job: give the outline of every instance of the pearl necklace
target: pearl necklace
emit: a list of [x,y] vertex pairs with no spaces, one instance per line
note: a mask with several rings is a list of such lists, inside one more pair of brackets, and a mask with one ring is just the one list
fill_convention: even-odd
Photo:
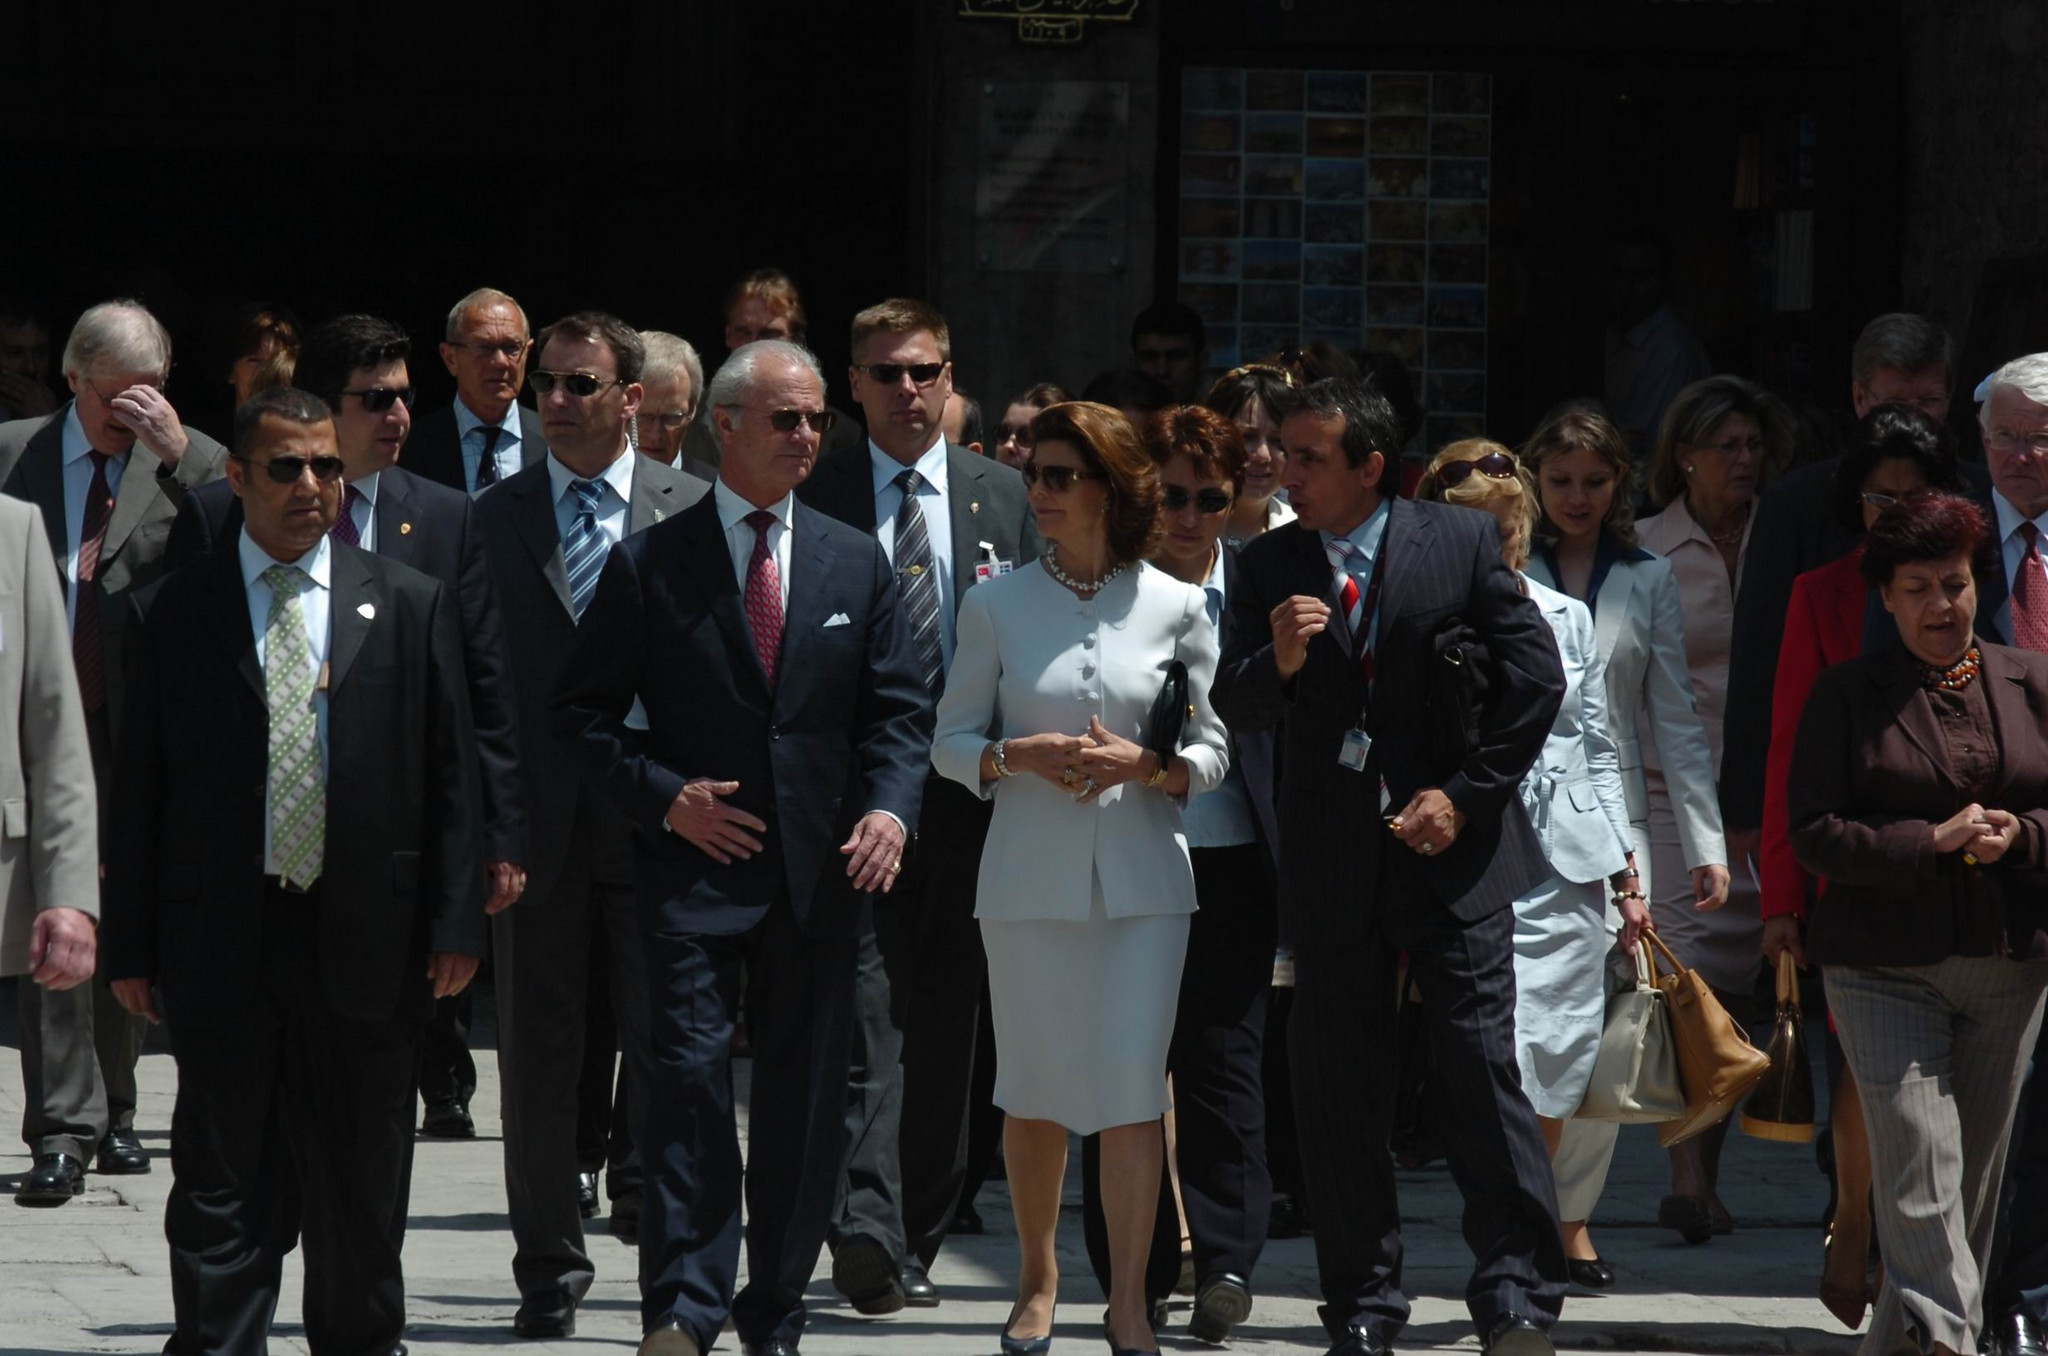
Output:
[[1953,665],[1942,668],[1921,665],[1923,684],[1931,690],[1958,692],[1967,689],[1979,674],[1981,666],[1981,652],[1976,646],[1972,646],[1961,659]]
[[1040,559],[1048,573],[1057,581],[1074,592],[1092,594],[1097,593],[1124,571],[1125,565],[1120,563],[1112,567],[1106,574],[1093,581],[1080,581],[1070,576],[1058,566],[1053,550],[1048,550]]

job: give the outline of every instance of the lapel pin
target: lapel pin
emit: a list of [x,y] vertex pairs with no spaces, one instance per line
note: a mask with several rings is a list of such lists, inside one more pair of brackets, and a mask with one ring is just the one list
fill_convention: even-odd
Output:
[[375,608],[373,604],[369,602],[364,602],[359,605],[357,609],[358,614],[366,620],[370,620],[374,618],[375,614]]
[[978,501],[970,501],[970,513],[978,513],[980,506]]
[[662,509],[656,509],[654,512],[654,521],[658,522],[661,521],[664,515]]
[[413,529],[411,522],[401,522],[399,531],[401,535],[409,535]]

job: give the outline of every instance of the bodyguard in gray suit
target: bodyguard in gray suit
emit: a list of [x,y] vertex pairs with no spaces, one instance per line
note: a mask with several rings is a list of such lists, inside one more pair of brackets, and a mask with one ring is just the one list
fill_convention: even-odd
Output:
[[[0,491],[37,505],[65,588],[73,654],[96,779],[108,786],[123,703],[122,619],[127,596],[163,574],[165,545],[185,489],[221,477],[227,452],[216,441],[184,427],[162,391],[172,363],[168,331],[138,302],[122,299],[95,304],[80,317],[67,342],[62,365],[74,399],[52,416],[0,425]],[[23,1204],[61,1204],[82,1188],[83,1163],[97,1151],[98,1172],[147,1173],[150,1163],[134,1136],[135,1077],[142,1025],[116,1005],[104,982],[56,993],[32,986],[24,990],[25,1139],[38,1163],[15,1196]]]
[[544,460],[516,473],[480,497],[476,505],[502,603],[518,701],[521,756],[529,816],[528,893],[494,921],[507,1195],[516,1248],[513,1269],[523,1299],[513,1326],[521,1337],[573,1335],[575,1308],[595,1278],[578,1207],[575,1089],[584,1063],[588,969],[597,955],[608,956],[631,1108],[645,1108],[644,1088],[652,1077],[647,990],[635,901],[629,822],[597,781],[584,775],[580,749],[554,735],[547,705],[611,545],[692,505],[712,488],[706,482],[630,452],[625,429],[641,398],[642,341],[622,320],[599,312],[581,312],[543,330],[533,382],[550,450]]

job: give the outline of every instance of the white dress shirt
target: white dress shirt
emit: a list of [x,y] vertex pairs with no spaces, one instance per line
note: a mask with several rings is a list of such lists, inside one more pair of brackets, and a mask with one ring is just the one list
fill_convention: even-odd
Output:
[[[1189,849],[1219,848],[1252,844],[1257,841],[1253,810],[1241,766],[1233,757],[1222,781],[1215,789],[1190,798],[1182,814]],[[1224,550],[1219,543],[1209,576],[1203,583],[1207,613],[1211,626],[1219,629],[1226,604]]]
[[[612,546],[621,541],[627,532],[633,477],[634,455],[626,449],[596,478],[602,484],[597,515],[598,525]],[[551,451],[546,457],[559,539],[566,542],[581,510],[581,498],[571,490],[571,481],[585,479],[561,463]]]
[[[77,567],[87,499],[93,476],[93,464],[88,454],[93,450],[83,430],[74,402],[67,410],[63,423],[62,444],[62,481],[65,515],[66,541],[63,571],[66,588],[67,625],[75,627]],[[110,493],[117,501],[130,452],[109,455],[106,467],[106,477]]]
[[[729,488],[722,478],[714,486],[715,503],[743,600],[745,596],[748,570],[756,545],[756,530],[744,520],[758,509]],[[788,494],[767,509],[777,520],[767,528],[770,535],[769,549],[776,565],[782,609],[787,615],[790,583],[790,535],[794,501],[793,494]]]
[[[487,425],[458,396],[453,405],[466,486],[475,494],[484,441],[481,430]],[[493,453],[499,481],[508,478],[523,468],[524,460],[521,446],[522,426],[518,405],[516,401],[508,404],[505,415],[494,425],[502,431]]]
[[876,536],[885,554],[894,566],[896,518],[903,502],[903,490],[893,482],[906,469],[915,469],[923,479],[918,495],[940,588],[939,618],[943,664],[950,665],[954,652],[956,590],[954,586],[950,504],[947,494],[947,443],[942,435],[908,468],[880,449],[871,439],[868,444],[874,479]]
[[[254,543],[244,529],[240,534],[238,551],[259,669],[267,664],[268,625],[274,590],[262,577],[265,571],[278,564],[295,565],[309,576],[315,586],[301,591],[300,600],[312,664],[316,675],[321,674],[329,653],[331,602],[331,540],[324,534],[313,548],[295,561],[277,561]],[[324,782],[327,776],[329,740],[327,683],[316,680],[314,703]],[[271,839],[273,819],[266,780],[264,827],[264,873],[278,875]]]
[[[1365,520],[1343,537],[1352,548],[1346,559],[1346,570],[1356,583],[1362,599],[1368,595],[1374,566],[1390,515],[1391,497],[1387,497]],[[1371,647],[1376,637],[1379,613],[1375,606],[1368,625],[1367,647]],[[1336,534],[1320,530],[1318,535],[1327,551]],[[1339,591],[1333,573],[1332,582],[1333,594]]]
[[347,489],[354,489],[358,496],[351,510],[351,516],[357,532],[359,548],[373,553],[377,550],[375,508],[381,475],[379,471],[347,484],[344,489],[344,501]]

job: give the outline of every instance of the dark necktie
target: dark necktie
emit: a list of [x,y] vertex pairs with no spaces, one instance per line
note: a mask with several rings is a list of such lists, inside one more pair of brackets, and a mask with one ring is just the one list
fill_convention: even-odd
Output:
[[96,712],[104,705],[104,683],[99,598],[97,579],[106,530],[114,500],[107,476],[108,454],[94,450],[88,453],[94,467],[84,506],[75,575],[75,599],[72,650],[85,711]]
[[2048,570],[2039,551],[2038,530],[2032,521],[2021,524],[2025,549],[2012,594],[2013,635],[2017,647],[2048,654]]
[[894,480],[904,495],[895,522],[894,563],[901,583],[903,607],[910,624],[921,673],[928,688],[936,694],[944,677],[940,625],[940,591],[928,530],[917,495],[924,479],[916,469],[905,469]]
[[770,686],[774,684],[782,637],[784,618],[778,567],[771,547],[770,529],[777,519],[768,510],[757,510],[748,514],[744,520],[755,530],[756,540],[747,568],[744,607],[759,661]]
[[361,547],[360,534],[355,521],[354,512],[355,505],[362,500],[362,496],[355,485],[345,485],[341,507],[330,533],[333,538],[352,547]]
[[494,425],[480,426],[478,430],[482,438],[482,449],[479,459],[474,482],[474,491],[479,492],[496,483],[499,477],[495,456],[495,449],[503,433],[503,428]]

